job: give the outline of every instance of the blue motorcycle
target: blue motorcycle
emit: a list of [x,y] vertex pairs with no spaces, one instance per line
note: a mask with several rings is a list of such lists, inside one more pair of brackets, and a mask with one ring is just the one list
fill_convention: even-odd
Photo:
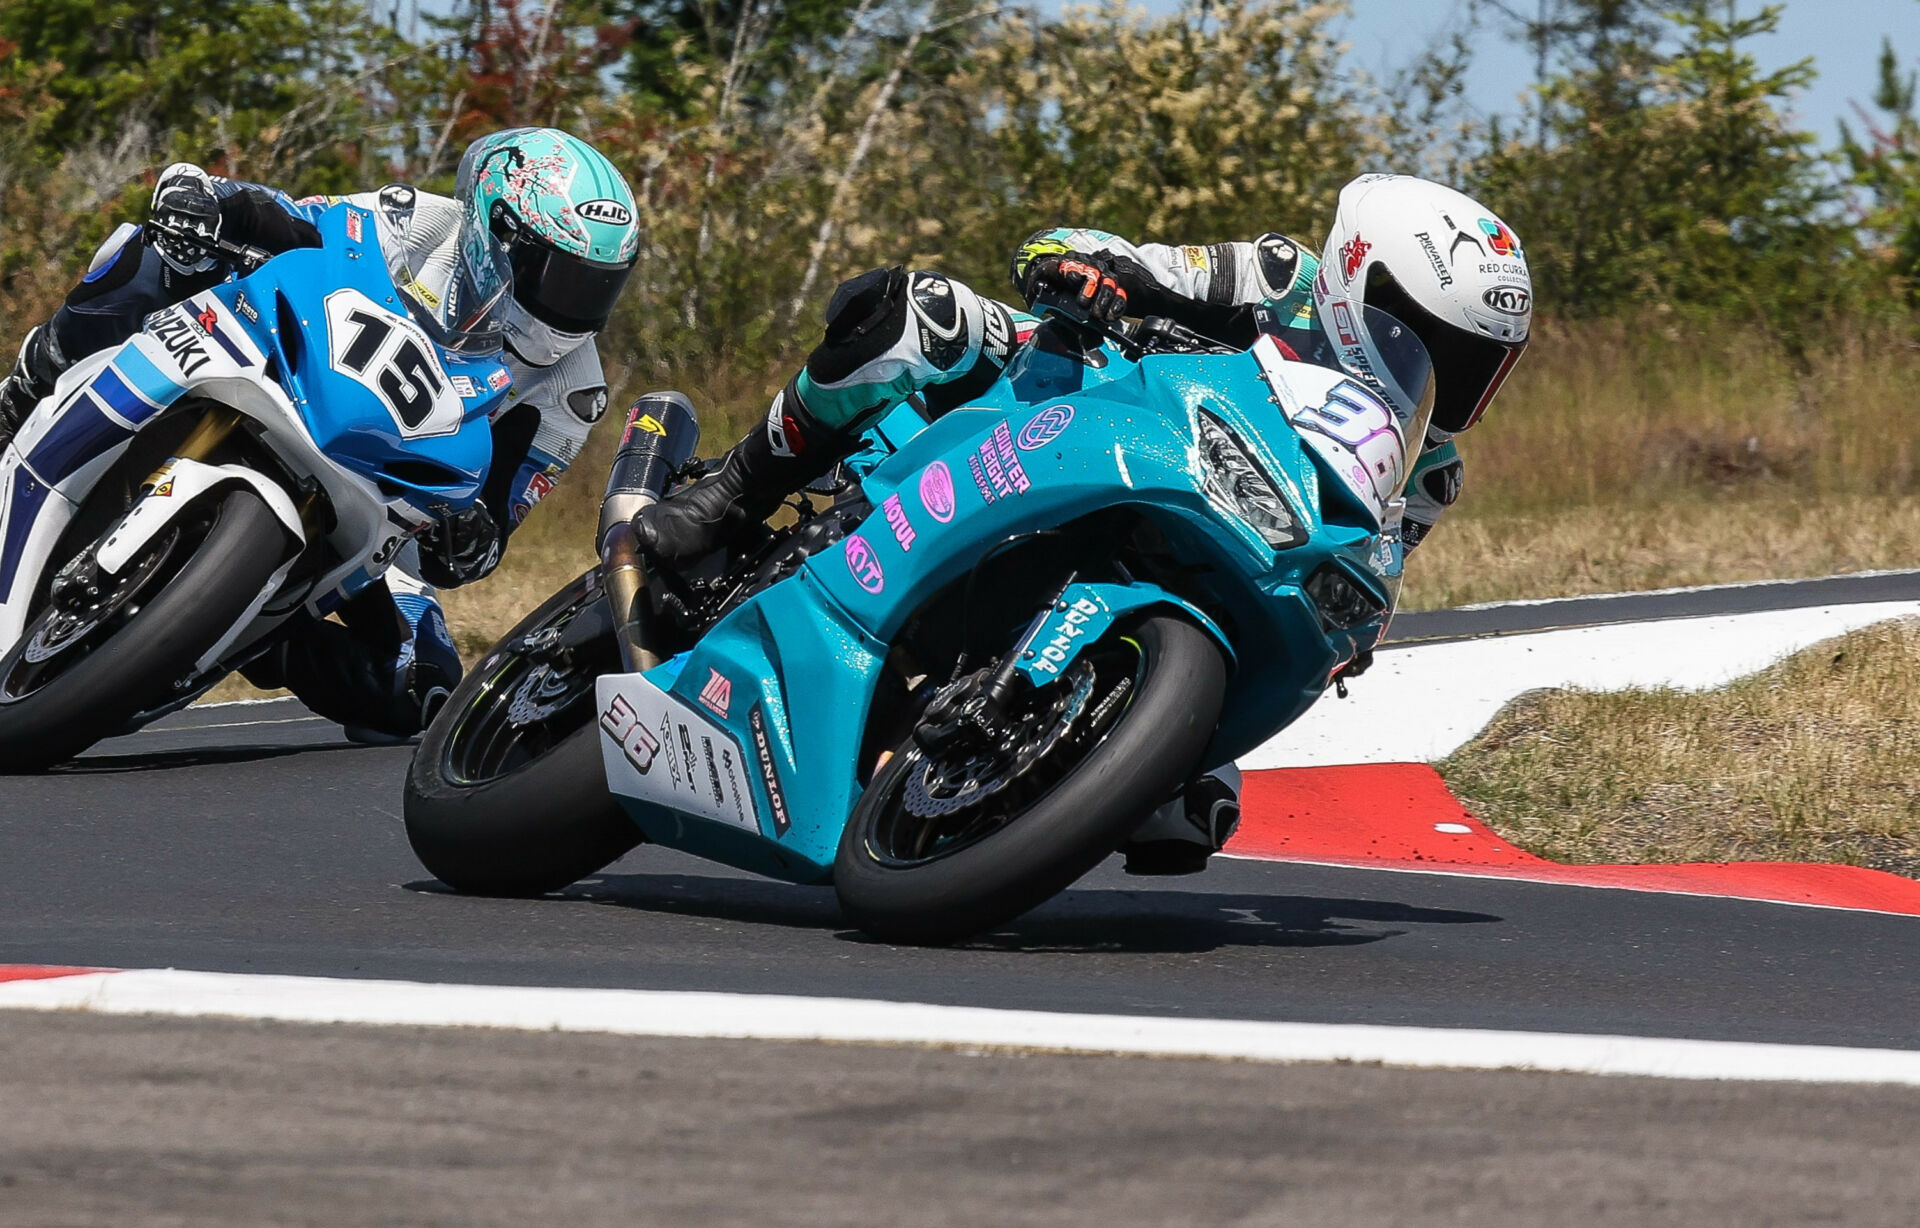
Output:
[[380,577],[415,536],[478,498],[493,455],[489,415],[503,404],[510,381],[491,304],[477,303],[455,329],[399,291],[381,249],[373,212],[343,202],[319,217],[322,245],[278,255],[217,243],[226,258],[252,271],[154,314],[129,342],[79,361],[25,421],[0,458],[0,772],[41,769],[183,706],[305,622],[321,619]]
[[1374,312],[1371,347],[1342,368],[1318,332],[1268,326],[1251,349],[1223,346],[1163,319],[1107,328],[1054,309],[979,403],[926,422],[906,407],[881,422],[832,487],[795,500],[793,523],[681,573],[651,567],[634,552],[628,516],[693,474],[693,408],[678,394],[654,394],[633,405],[602,520],[602,564],[550,599],[481,660],[424,736],[407,779],[406,830],[425,867],[459,891],[517,895],[558,889],[647,840],[793,883],[832,883],[852,920],[875,937],[914,943],[952,942],[1004,922],[1058,893],[1117,848],[1198,771],[1248,752],[1306,712],[1348,662],[1380,641],[1399,590],[1401,492],[1431,411],[1431,363],[1412,331]]

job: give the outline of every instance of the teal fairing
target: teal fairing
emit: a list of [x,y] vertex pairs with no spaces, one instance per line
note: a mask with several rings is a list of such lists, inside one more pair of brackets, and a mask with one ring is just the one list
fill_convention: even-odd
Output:
[[[615,794],[652,839],[777,877],[819,882],[828,875],[842,826],[860,791],[858,762],[870,704],[888,650],[920,611],[951,600],[971,569],[998,546],[1124,509],[1152,525],[1179,566],[1175,575],[1088,584],[1070,590],[1015,648],[1063,670],[1076,650],[1127,612],[1161,607],[1182,610],[1217,641],[1234,672],[1208,762],[1242,755],[1296,719],[1319,697],[1340,665],[1377,643],[1387,623],[1402,561],[1396,529],[1409,440],[1425,428],[1418,404],[1396,411],[1347,373],[1288,361],[1266,340],[1248,353],[1128,357],[1110,342],[1091,364],[1065,347],[1028,346],[982,400],[918,429],[899,413],[882,422],[855,465],[873,510],[846,538],[731,611],[689,652],[645,675],[675,712],[691,713],[733,744],[726,759],[761,766],[741,773],[755,812],[716,822],[648,798],[652,784]],[[1363,419],[1391,423],[1393,456],[1362,439],[1359,450],[1383,466],[1374,486],[1335,465],[1346,446],[1329,434]],[[1222,475],[1202,436],[1224,433],[1250,465]],[[1276,506],[1290,513],[1296,533],[1275,529]],[[629,678],[602,679],[603,704]],[[1030,681],[1043,682],[1048,671],[1022,660]],[[1418,384],[1416,364],[1397,361],[1407,382]],[[1248,498],[1263,480],[1272,493]]]

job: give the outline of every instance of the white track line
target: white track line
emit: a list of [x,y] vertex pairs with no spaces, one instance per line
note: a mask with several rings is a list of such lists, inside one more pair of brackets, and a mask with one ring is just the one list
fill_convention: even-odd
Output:
[[526,988],[152,970],[100,973],[0,984],[0,1008],[93,1011],[107,1014],[201,1016],[316,1023],[481,1027],[673,1037],[813,1041],[1116,1055],[1198,1057],[1269,1062],[1367,1063],[1408,1067],[1547,1071],[1694,1079],[1920,1084],[1920,1052],[1638,1037],[1078,1014],[845,999],[606,989]]
[[195,733],[203,731],[254,727],[323,721],[327,718],[314,715],[296,717],[196,725],[150,727],[136,731],[137,734]]

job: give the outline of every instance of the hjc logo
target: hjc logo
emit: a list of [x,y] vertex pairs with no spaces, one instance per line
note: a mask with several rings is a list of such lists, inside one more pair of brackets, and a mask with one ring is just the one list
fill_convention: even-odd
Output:
[[576,213],[585,220],[618,226],[628,225],[632,220],[632,214],[623,204],[611,199],[598,199],[583,203],[576,208]]
[[867,592],[877,594],[883,591],[885,583],[883,569],[871,545],[860,534],[853,534],[846,539],[845,555],[848,568],[854,579]]

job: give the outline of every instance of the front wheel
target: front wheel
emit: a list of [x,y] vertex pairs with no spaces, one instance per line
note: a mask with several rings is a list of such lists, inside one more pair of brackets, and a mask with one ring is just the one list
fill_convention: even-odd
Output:
[[458,892],[496,896],[529,896],[555,891],[605,866],[639,843],[643,837],[606,789],[594,703],[596,678],[620,668],[603,589],[591,571],[549,599],[506,636],[465,678],[422,736],[407,776],[404,807],[405,828],[413,850],[427,870]]
[[36,771],[72,757],[141,714],[178,696],[177,685],[189,679],[199,658],[217,644],[251,608],[290,550],[289,536],[258,494],[243,488],[204,499],[182,512],[113,577],[89,571],[92,549],[71,562],[55,583],[55,592],[0,661],[0,772]]
[[930,754],[908,738],[863,794],[842,835],[833,879],[842,905],[861,929],[884,940],[921,944],[950,943],[1009,920],[1057,894],[1104,859],[1198,768],[1224,702],[1226,666],[1218,646],[1195,624],[1173,615],[1152,615],[1089,646],[1060,679],[1021,698],[1009,714],[1011,752],[956,751]]

